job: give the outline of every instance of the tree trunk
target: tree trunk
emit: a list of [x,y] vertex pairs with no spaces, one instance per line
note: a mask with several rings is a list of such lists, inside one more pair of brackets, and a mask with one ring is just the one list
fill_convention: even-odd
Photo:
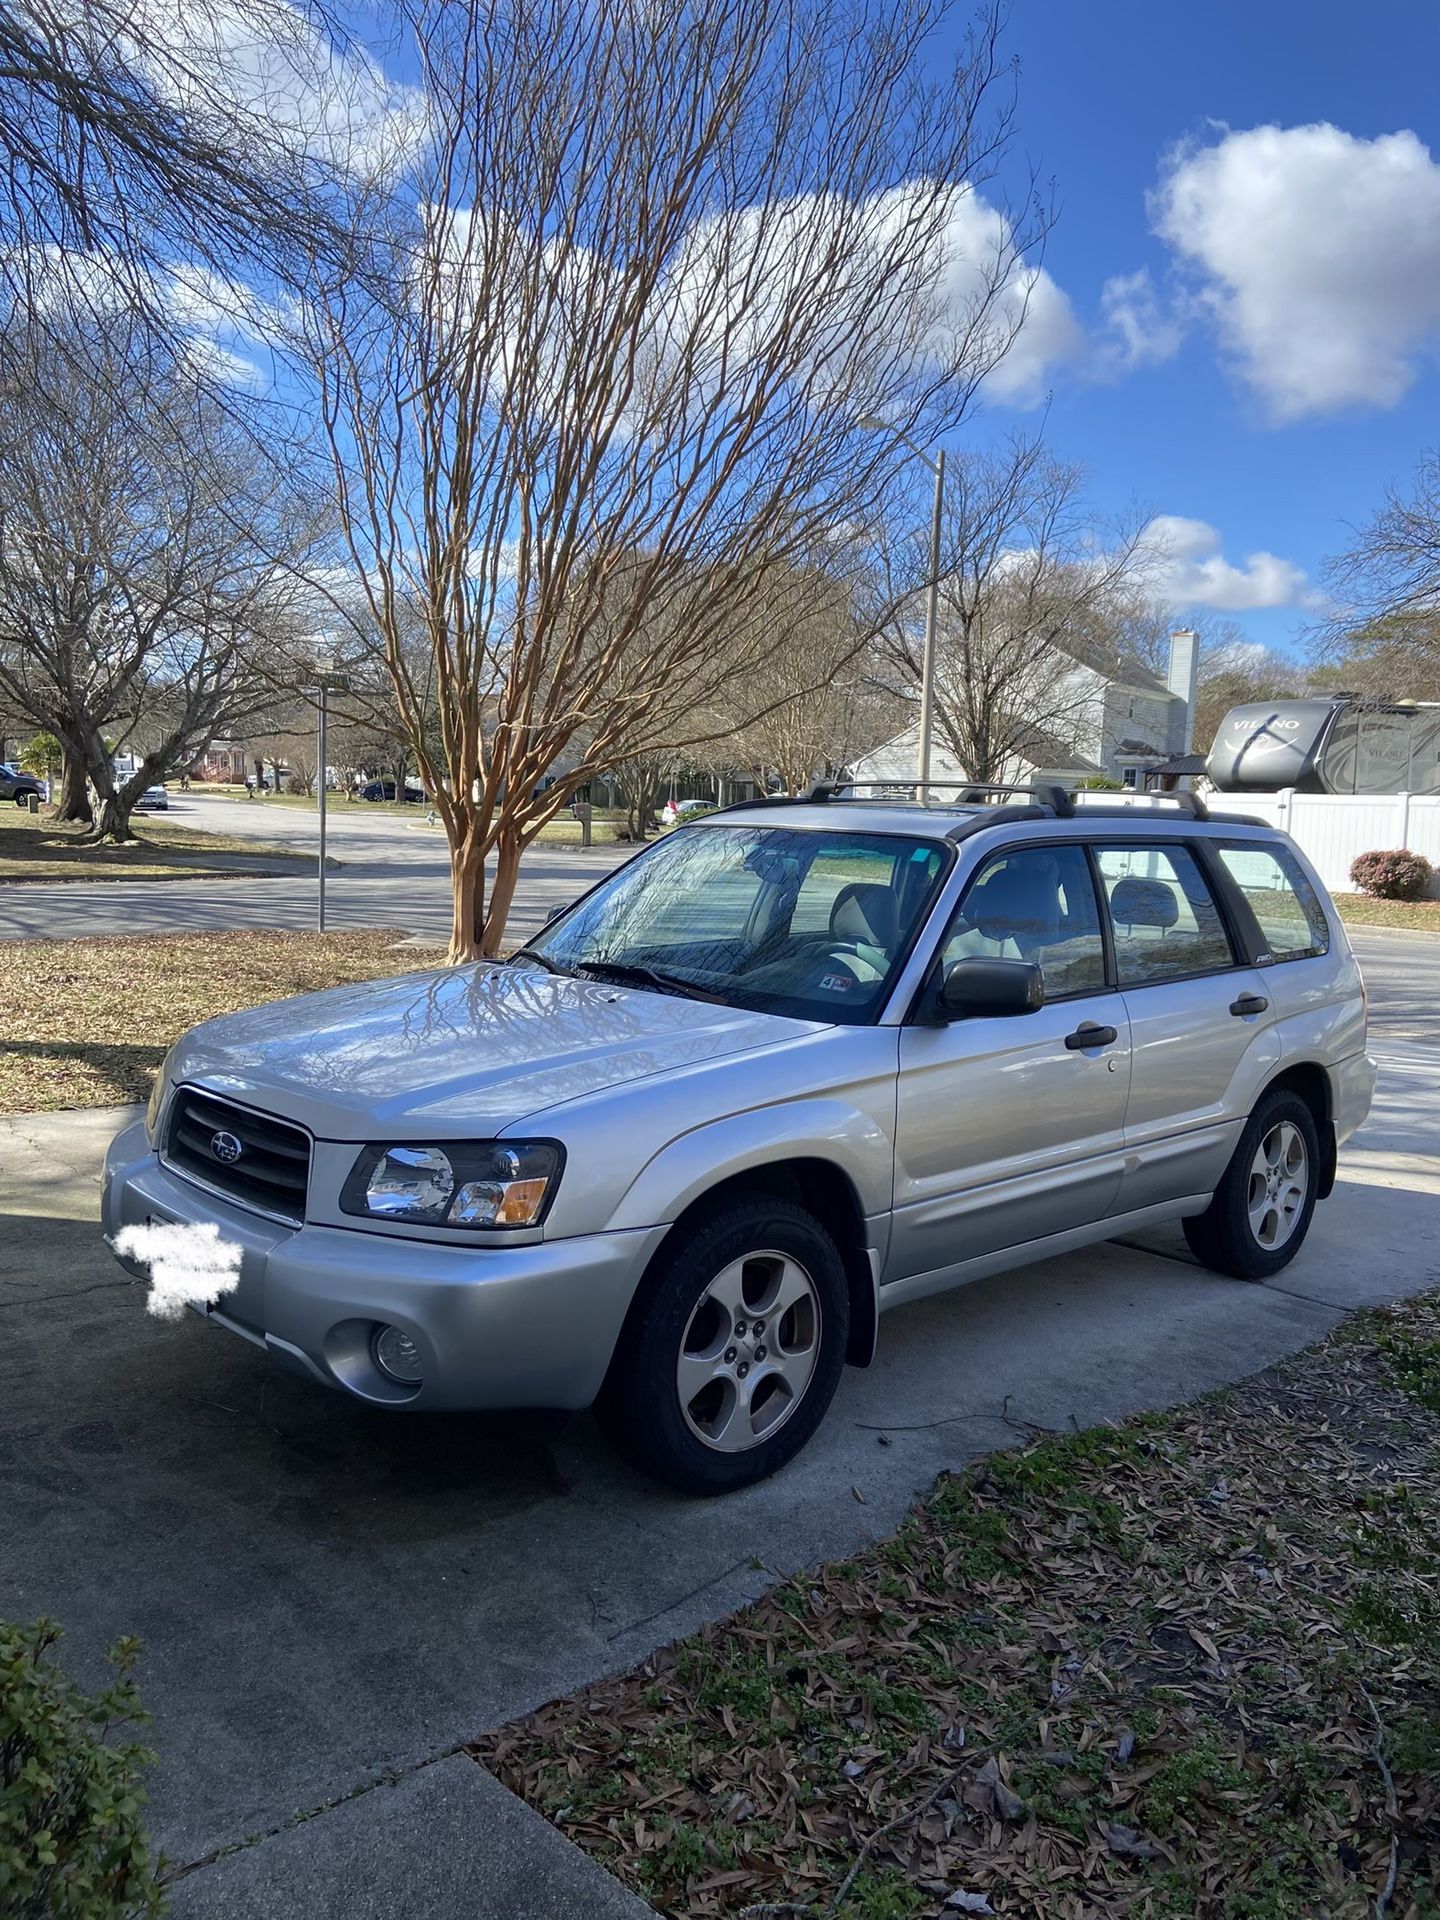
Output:
[[451,848],[452,911],[452,929],[445,964],[456,965],[476,959],[481,951],[480,942],[485,912],[484,848],[472,843],[468,837]]
[[480,937],[480,953],[486,957],[498,957],[515,891],[524,845],[518,833],[511,829],[501,831],[496,848],[496,869],[490,887],[488,907]]
[[133,842],[136,838],[130,826],[130,807],[124,804],[121,790],[115,790],[110,793],[101,795],[99,811],[93,823],[94,838],[99,841],[121,844]]
[[57,818],[62,821],[81,821],[88,827],[93,826],[94,818],[87,784],[85,763],[82,755],[64,745],[61,778],[57,808]]

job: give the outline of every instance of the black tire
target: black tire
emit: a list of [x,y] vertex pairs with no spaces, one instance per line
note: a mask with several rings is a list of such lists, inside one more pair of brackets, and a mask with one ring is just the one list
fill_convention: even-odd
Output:
[[[1282,1088],[1264,1095],[1253,1110],[1207,1211],[1182,1222],[1190,1248],[1204,1265],[1242,1280],[1263,1280],[1280,1271],[1293,1259],[1306,1238],[1316,1202],[1321,1169],[1318,1131],[1312,1108],[1299,1096]],[[1294,1209],[1281,1245],[1262,1245],[1251,1219],[1252,1169],[1262,1142],[1288,1124],[1302,1140],[1305,1156],[1303,1201]]]
[[[849,1298],[842,1258],[827,1230],[803,1208],[787,1200],[754,1193],[722,1202],[679,1231],[666,1243],[645,1278],[630,1311],[594,1412],[607,1438],[633,1466],[687,1493],[710,1495],[738,1490],[774,1474],[805,1446],[822,1420],[839,1382],[848,1344]],[[818,1311],[813,1372],[772,1430],[737,1451],[721,1451],[697,1434],[684,1409],[676,1377],[686,1335],[713,1282],[739,1260],[772,1251],[796,1262],[810,1282]],[[766,1263],[756,1260],[755,1277],[763,1284]],[[768,1388],[771,1404],[778,1392],[773,1380]],[[758,1381],[765,1369],[752,1357]]]

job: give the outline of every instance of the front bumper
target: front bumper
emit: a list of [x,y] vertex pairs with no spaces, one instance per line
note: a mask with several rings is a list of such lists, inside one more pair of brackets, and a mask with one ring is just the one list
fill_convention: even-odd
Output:
[[[194,1303],[196,1312],[265,1349],[284,1367],[375,1404],[425,1411],[535,1407],[577,1409],[590,1405],[600,1388],[631,1298],[664,1226],[506,1247],[444,1246],[417,1239],[311,1224],[289,1229],[200,1189],[162,1165],[138,1122],[118,1135],[107,1152],[101,1212],[107,1240],[132,1223],[213,1221],[242,1252],[239,1284],[216,1301]],[[370,1334],[377,1323],[398,1326],[416,1343],[425,1374],[419,1389],[403,1388],[378,1371],[370,1354]]]

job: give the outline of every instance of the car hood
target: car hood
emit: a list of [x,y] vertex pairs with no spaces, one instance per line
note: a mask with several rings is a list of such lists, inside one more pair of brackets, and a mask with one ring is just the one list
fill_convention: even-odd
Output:
[[564,1102],[633,1080],[688,1067],[821,1031],[814,1023],[520,968],[482,965],[400,976],[293,998],[204,1023],[179,1042],[169,1063],[173,1080],[195,1082],[302,1123],[320,1138],[361,1141],[426,1127],[441,1137],[499,1129]]

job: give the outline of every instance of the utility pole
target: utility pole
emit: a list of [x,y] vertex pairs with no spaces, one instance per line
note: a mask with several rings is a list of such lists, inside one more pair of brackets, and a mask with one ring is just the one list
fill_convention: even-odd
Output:
[[919,799],[924,805],[926,785],[930,780],[932,742],[936,636],[940,569],[945,453],[941,447],[933,462],[935,480],[930,549],[930,570],[923,649],[920,728],[917,771],[921,788]]
[[860,428],[890,433],[916,458],[931,470],[935,478],[930,545],[930,561],[921,675],[921,704],[917,750],[917,800],[925,805],[925,789],[930,777],[934,695],[936,630],[937,626],[945,462],[944,448],[940,448],[932,458],[906,434],[875,416],[865,415],[856,422]]

